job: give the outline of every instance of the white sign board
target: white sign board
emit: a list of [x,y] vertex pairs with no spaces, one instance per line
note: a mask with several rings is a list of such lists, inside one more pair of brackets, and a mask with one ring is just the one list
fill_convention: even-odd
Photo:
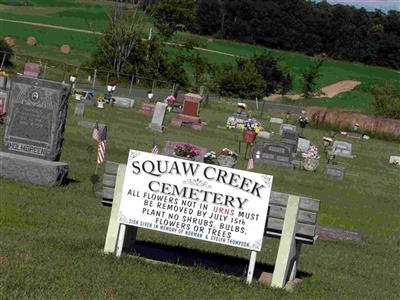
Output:
[[257,251],[261,250],[273,178],[272,176],[196,162],[138,151],[130,150],[123,187],[120,207],[119,222],[124,224],[228,245]]

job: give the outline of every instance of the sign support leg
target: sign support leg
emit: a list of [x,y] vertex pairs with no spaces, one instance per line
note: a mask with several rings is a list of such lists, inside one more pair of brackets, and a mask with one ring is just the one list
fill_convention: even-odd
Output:
[[253,277],[255,265],[256,261],[257,253],[256,251],[251,251],[251,255],[250,257],[248,270],[247,277],[247,283],[250,284],[251,284]]
[[124,242],[125,237],[126,229],[127,226],[123,224],[120,224],[119,230],[118,239],[116,250],[116,256],[119,257],[121,256],[123,248]]
[[291,275],[295,274],[295,270],[296,266],[293,266],[293,264],[297,255],[296,246],[295,236],[296,232],[297,218],[299,210],[300,198],[297,196],[290,195],[288,201],[285,216],[279,247],[274,270],[273,275],[271,286],[273,287],[282,288],[286,285],[287,281]]

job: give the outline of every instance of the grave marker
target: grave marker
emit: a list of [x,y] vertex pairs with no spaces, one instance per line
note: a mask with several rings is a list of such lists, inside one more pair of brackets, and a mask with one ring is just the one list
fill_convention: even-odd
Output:
[[400,156],[390,156],[389,161],[390,164],[394,164],[395,165],[400,166]]
[[64,130],[67,114],[69,89],[67,85],[56,82],[22,76],[12,78],[11,88],[7,106],[8,115],[4,130],[3,149],[6,153],[0,152],[2,160],[1,176],[7,177],[42,185],[54,185],[61,184],[68,172],[68,167],[66,163],[56,162],[60,159],[62,145],[64,138]]
[[325,169],[325,175],[330,177],[334,177],[340,180],[343,180],[345,176],[345,168],[342,166],[328,164]]
[[338,156],[347,158],[351,158],[355,157],[352,155],[352,145],[353,144],[342,141],[334,141],[331,152],[332,154],[336,154]]
[[75,108],[74,115],[77,116],[82,117],[84,116],[85,104],[83,103],[77,103],[76,107]]
[[135,100],[123,97],[114,97],[114,101],[113,105],[120,107],[129,108],[129,109],[134,107]]
[[200,101],[201,103],[202,97],[199,95],[190,93],[186,93],[185,96],[183,104],[183,114],[194,117],[198,117],[199,115]]
[[282,143],[274,142],[270,141],[266,141],[263,143],[256,143],[253,148],[253,153],[252,155],[256,163],[262,163],[285,167],[293,169],[294,167],[292,163],[293,156],[292,153],[292,146]]
[[271,117],[270,119],[270,123],[281,124],[283,124],[283,119],[279,118],[275,118]]
[[38,77],[40,73],[40,65],[32,63],[27,63],[25,64],[24,75],[27,76],[37,78],[39,78]]
[[296,131],[296,126],[289,124],[281,124],[279,132],[279,133],[282,137],[283,132],[285,131],[294,132],[294,134],[297,130]]
[[299,135],[297,132],[289,131],[287,131],[286,129],[282,132],[281,137],[281,142],[290,146],[291,148],[292,153],[296,153],[298,144]]
[[310,140],[302,138],[300,138],[298,139],[297,148],[297,152],[305,152],[309,149],[310,145]]
[[166,103],[161,102],[157,102],[155,107],[155,111],[154,111],[151,123],[149,124],[149,128],[156,131],[161,132],[163,131],[164,127],[163,125],[166,111],[167,105]]

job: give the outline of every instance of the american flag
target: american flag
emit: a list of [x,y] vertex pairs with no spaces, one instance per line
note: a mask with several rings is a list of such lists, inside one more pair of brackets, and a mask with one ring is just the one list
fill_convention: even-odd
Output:
[[246,169],[246,170],[250,170],[254,169],[254,160],[252,156],[251,156],[249,160],[248,159],[248,163]]
[[104,161],[105,155],[106,146],[107,130],[107,126],[105,126],[102,131],[99,142],[98,147],[97,159],[97,163],[98,165],[102,163]]
[[159,150],[157,144],[157,143],[154,139],[153,141],[151,153],[155,154],[159,154]]
[[99,136],[99,130],[98,123],[97,121],[92,131],[92,138],[98,142],[99,142],[100,137]]

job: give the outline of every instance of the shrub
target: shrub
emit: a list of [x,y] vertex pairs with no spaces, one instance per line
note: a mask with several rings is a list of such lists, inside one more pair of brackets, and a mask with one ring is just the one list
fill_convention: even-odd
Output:
[[387,83],[382,86],[376,86],[372,88],[371,93],[374,97],[373,101],[371,103],[372,106],[376,115],[387,117],[391,118],[400,119],[400,95],[396,91],[392,83]]

